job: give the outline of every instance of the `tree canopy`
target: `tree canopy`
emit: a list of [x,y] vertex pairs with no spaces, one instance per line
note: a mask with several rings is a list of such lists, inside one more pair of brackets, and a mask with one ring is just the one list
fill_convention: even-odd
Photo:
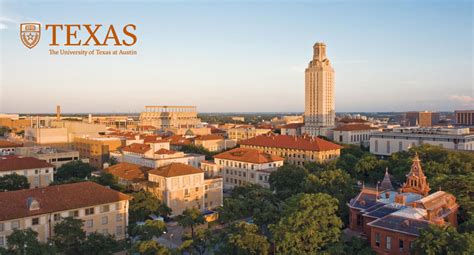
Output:
[[254,224],[250,224],[246,222],[241,221],[233,224],[225,230],[223,242],[218,251],[218,254],[241,255],[245,255],[249,254],[256,255],[263,255],[268,254],[270,245],[267,239],[264,235],[259,234],[259,228]]
[[15,174],[17,173],[14,173],[6,175],[0,177],[0,191],[12,191],[17,190],[26,189],[30,188],[30,185],[26,176]]
[[67,181],[72,178],[84,179],[87,177],[89,178],[92,172],[96,170],[93,166],[87,163],[85,163],[81,161],[72,161],[65,164],[64,164],[57,169],[55,174],[55,178],[58,182]]
[[342,221],[336,214],[338,206],[338,200],[325,193],[309,194],[301,193],[288,199],[281,219],[274,225],[270,226],[276,248],[277,253],[290,254],[314,254],[327,249],[332,245],[338,242],[341,233]]

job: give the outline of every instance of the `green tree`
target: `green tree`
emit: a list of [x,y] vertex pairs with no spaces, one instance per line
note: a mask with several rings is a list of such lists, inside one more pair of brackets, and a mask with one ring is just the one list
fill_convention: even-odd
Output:
[[206,223],[204,217],[201,213],[197,208],[192,208],[190,209],[186,209],[181,215],[177,216],[177,221],[182,227],[187,228],[189,227],[191,230],[191,236],[193,240],[195,239],[194,232],[196,226],[199,225]]
[[81,247],[84,243],[86,239],[86,234],[83,230],[83,221],[79,219],[75,219],[71,217],[67,217],[60,222],[54,225],[54,232],[55,234],[52,238],[52,240],[58,249],[58,250],[67,254],[82,254]]
[[82,243],[81,249],[81,253],[85,255],[105,255],[112,254],[116,251],[118,244],[114,237],[110,235],[106,235],[94,232],[87,236],[86,241]]
[[348,208],[346,203],[358,193],[355,187],[356,182],[350,175],[343,171],[339,169],[335,170],[329,170],[316,172],[315,174],[310,174],[306,179],[304,183],[306,193],[325,193],[330,195],[338,199],[339,203],[338,215],[347,223],[349,217]]
[[64,164],[57,169],[55,176],[56,180],[60,182],[65,181],[66,181],[72,178],[85,179],[86,177],[90,177],[91,173],[96,170],[94,167],[87,163],[85,163],[81,161],[72,161],[65,164]]
[[40,243],[37,238],[39,234],[30,228],[26,229],[22,230],[15,229],[7,238],[7,248],[8,246],[7,254],[15,254],[20,255],[24,254],[39,255],[43,255],[50,254],[54,253],[54,249],[53,245]]
[[15,173],[6,175],[0,177],[0,191],[12,191],[17,190],[26,189],[30,188],[30,186],[26,177],[27,176],[19,175]]
[[369,154],[363,156],[357,163],[354,168],[354,171],[352,175],[354,177],[358,180],[361,180],[365,182],[374,183],[383,179],[384,173],[385,168],[388,167],[388,162],[384,160],[379,160],[373,155]]
[[256,225],[243,222],[239,222],[233,224],[226,229],[223,240],[223,245],[221,245],[218,254],[242,255],[251,254],[258,255],[262,254],[263,255],[268,254],[270,245],[265,236],[259,234],[258,229]]
[[202,146],[197,146],[193,144],[189,144],[191,145],[183,145],[180,150],[186,153],[193,153],[198,154],[205,155],[206,159],[207,160],[211,160],[212,158],[216,153],[211,152]]
[[413,253],[421,255],[429,255],[446,254],[450,255],[461,254],[474,254],[474,233],[468,233],[460,234],[455,228],[447,226],[442,226],[430,225],[429,227],[420,231],[420,235],[414,242]]
[[167,248],[162,246],[155,241],[153,240],[147,240],[145,241],[140,241],[134,244],[131,251],[142,255],[172,255],[171,251]]
[[171,209],[163,203],[157,198],[152,193],[144,191],[141,191],[130,194],[134,197],[130,202],[129,209],[129,218],[131,223],[138,221],[145,221],[150,214],[158,214],[162,216],[167,216],[171,214]]
[[117,177],[116,177],[112,174],[103,172],[97,177],[91,177],[91,179],[90,180],[104,186],[107,186],[115,190],[122,191],[126,188],[124,186],[119,184],[118,181]]
[[327,194],[322,193],[314,194],[305,194],[301,193],[288,199],[282,217],[277,224],[270,226],[276,248],[276,253],[289,254],[314,254],[327,249],[332,245],[338,242],[341,234],[342,221],[335,215],[338,207],[338,200]]
[[191,235],[187,234],[183,235],[182,239],[183,241],[182,245],[177,249],[182,252],[187,252],[191,254],[192,254],[196,253],[201,255],[205,254],[208,249],[214,245],[213,233],[208,229],[198,229],[195,231],[194,240]]
[[269,179],[270,185],[272,190],[276,191],[277,196],[281,199],[285,199],[295,194],[303,192],[304,190],[301,184],[302,184],[309,172],[304,168],[293,165],[284,165],[277,170],[271,173]]
[[157,238],[164,234],[167,230],[166,225],[163,221],[157,220],[146,220],[144,224],[142,225],[137,225],[133,228],[132,233],[134,236],[139,235],[141,240],[152,240],[153,237],[157,237]]

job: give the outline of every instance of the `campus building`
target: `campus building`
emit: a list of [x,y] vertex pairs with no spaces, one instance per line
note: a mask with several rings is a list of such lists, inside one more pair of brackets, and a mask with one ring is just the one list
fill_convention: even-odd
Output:
[[228,138],[237,141],[247,140],[257,136],[267,134],[271,132],[271,129],[261,128],[256,128],[252,126],[246,125],[240,125],[242,126],[237,126],[233,128],[228,129],[227,132]]
[[0,140],[0,156],[5,155],[10,155],[15,154],[16,150],[24,145],[4,140]]
[[263,187],[269,188],[269,177],[272,172],[277,170],[279,166],[283,166],[284,158],[257,150],[258,149],[236,148],[229,151],[218,154],[214,156],[214,164],[217,166],[211,170],[206,168],[205,162],[202,167],[207,170],[207,172],[213,171],[213,173],[208,175],[221,175],[224,179],[224,189],[231,189],[238,186],[242,186],[248,184],[257,184]]
[[380,132],[371,133],[370,138],[370,153],[377,155],[389,156],[394,153],[402,151],[407,151],[411,148],[425,144],[440,146],[446,149],[461,150],[466,150],[470,151],[474,150],[474,134],[470,132],[469,128],[422,128],[415,127],[411,128],[395,128],[391,130]]
[[117,240],[125,239],[128,223],[129,196],[111,189],[92,182],[80,182],[78,183],[66,184],[34,189],[5,192],[0,192],[0,204],[5,205],[0,207],[0,247],[6,247],[6,243],[7,237],[16,229],[25,229],[30,228],[38,233],[38,240],[41,242],[47,242],[50,238],[54,236],[54,225],[61,221],[64,217],[73,217],[84,221],[84,230],[87,233],[95,232],[114,235]]
[[279,156],[285,158],[286,161],[291,164],[302,166],[307,162],[326,162],[338,158],[340,154],[341,146],[317,137],[303,136],[275,135],[262,135],[240,142],[240,147],[243,148],[256,149],[263,152]]
[[192,166],[179,163],[171,163],[171,164],[148,171],[149,190],[168,206],[172,209],[172,216],[178,215],[188,208],[196,208],[202,211],[209,210],[223,205],[222,184],[222,177],[217,177],[205,178],[204,171]]
[[222,136],[218,135],[211,134],[213,135],[207,135],[196,137],[194,140],[194,144],[197,146],[201,146],[211,152],[218,152],[232,148],[236,147],[236,141],[230,139],[226,139]]
[[197,127],[201,120],[197,116],[197,110],[195,106],[145,106],[145,111],[140,114],[139,120],[141,125],[148,125],[156,127],[157,129],[174,128],[193,128]]
[[457,125],[468,126],[474,126],[474,110],[457,110],[454,112],[455,116],[456,123]]
[[32,157],[40,159],[45,161],[53,165],[57,168],[63,165],[72,161],[75,161],[80,159],[78,151],[60,148],[51,147],[47,146],[35,146],[31,147],[21,147],[17,148],[15,154],[27,157]]
[[368,147],[370,143],[370,135],[375,132],[380,131],[380,129],[367,124],[345,124],[347,125],[342,125],[333,129],[333,140],[340,143],[357,145],[361,145],[365,147]]
[[359,194],[348,203],[350,217],[349,220],[349,228],[359,233],[368,239],[373,250],[378,254],[410,254],[410,249],[416,239],[419,235],[421,229],[427,228],[430,224],[439,225],[448,225],[457,226],[457,216],[458,206],[456,199],[453,195],[443,191],[439,191],[429,194],[430,188],[422,169],[418,156],[417,154],[413,160],[410,172],[408,173],[406,182],[397,191],[392,185],[388,172],[386,172],[384,179],[376,188],[368,188],[364,186]]
[[110,152],[116,150],[123,145],[121,139],[112,137],[75,137],[73,144],[73,148],[78,151],[81,158],[88,158],[91,165],[99,169],[102,169],[104,164],[109,161],[109,156]]
[[334,86],[335,72],[329,60],[326,55],[326,44],[318,42],[313,47],[313,57],[305,71],[305,99],[304,122],[305,122],[304,131],[307,135],[314,136],[321,135],[328,136],[330,127],[331,129],[334,125],[335,119],[335,107]]
[[31,157],[26,157],[14,155],[8,155],[4,156],[0,156],[0,176],[15,174],[13,173],[27,177],[30,188],[35,188],[48,186],[54,180],[53,176],[54,172],[54,166],[46,161]]

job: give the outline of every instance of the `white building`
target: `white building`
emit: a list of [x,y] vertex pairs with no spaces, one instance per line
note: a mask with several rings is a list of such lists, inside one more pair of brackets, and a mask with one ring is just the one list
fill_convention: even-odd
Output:
[[346,144],[362,145],[368,148],[370,141],[370,136],[372,133],[379,132],[381,129],[365,124],[346,124],[348,125],[343,125],[333,129],[333,141]]
[[370,152],[377,155],[383,155],[387,156],[400,151],[406,151],[411,148],[425,144],[437,145],[447,149],[474,151],[474,134],[469,132],[469,128],[422,128],[416,127],[414,128],[397,128],[390,131],[379,132],[371,134],[370,141]]
[[[209,166],[210,163],[204,164],[203,168],[208,175],[220,175],[224,177],[224,189],[231,189],[237,186],[241,186],[247,184],[257,184],[267,188],[270,187],[268,182],[270,174],[283,164],[284,158],[254,149],[242,148],[236,148],[229,151],[218,154],[214,156],[214,163],[216,167]],[[214,171],[214,173],[210,173],[210,171]]]

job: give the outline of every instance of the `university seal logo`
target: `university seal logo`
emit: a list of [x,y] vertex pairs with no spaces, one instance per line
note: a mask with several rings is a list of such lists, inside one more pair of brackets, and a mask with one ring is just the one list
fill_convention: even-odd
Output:
[[32,48],[36,46],[40,39],[41,29],[41,25],[38,23],[24,23],[20,24],[20,36],[22,41],[25,46],[31,49]]

